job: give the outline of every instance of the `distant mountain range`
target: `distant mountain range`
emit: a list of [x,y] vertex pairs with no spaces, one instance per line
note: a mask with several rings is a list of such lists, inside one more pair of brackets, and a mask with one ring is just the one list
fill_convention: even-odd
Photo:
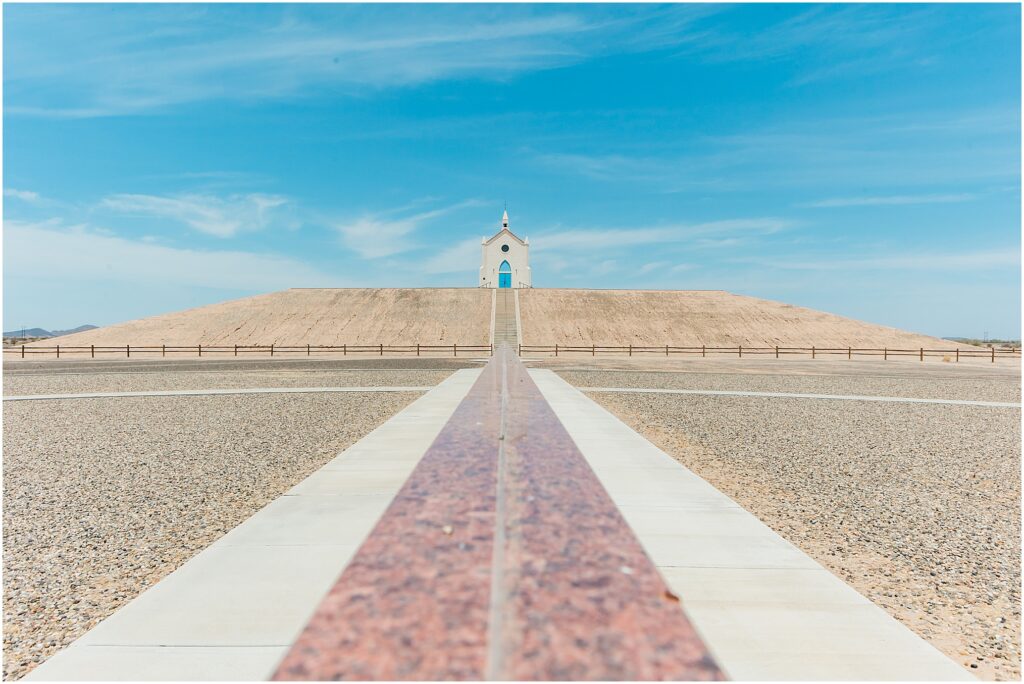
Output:
[[89,330],[96,329],[98,326],[86,324],[72,329],[50,331],[40,328],[28,328],[11,331],[6,331],[2,333],[4,338],[48,338],[57,337]]

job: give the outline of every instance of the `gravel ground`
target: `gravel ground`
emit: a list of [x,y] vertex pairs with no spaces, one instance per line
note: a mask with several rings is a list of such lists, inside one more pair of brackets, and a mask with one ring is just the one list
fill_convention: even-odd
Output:
[[64,373],[46,375],[28,375],[8,374],[4,376],[3,395],[63,394],[67,393],[251,388],[357,386],[361,387],[384,386],[434,386],[452,374],[446,370],[390,370],[340,371],[260,370],[262,371],[192,372],[91,373],[80,374]]
[[14,403],[3,405],[3,493],[4,679],[19,678],[313,471],[422,394],[420,393],[129,398]]
[[1017,402],[1021,401],[1020,377],[1009,376],[992,378],[964,377],[889,377],[865,375],[775,375],[711,373],[617,372],[601,371],[564,371],[559,374],[576,387],[629,387],[663,389],[726,390],[833,394]]
[[[611,394],[593,394],[594,399],[737,502],[978,677],[1003,680],[1020,678],[1020,410],[960,406],[910,405],[755,398]],[[569,382],[580,379],[566,372]]]

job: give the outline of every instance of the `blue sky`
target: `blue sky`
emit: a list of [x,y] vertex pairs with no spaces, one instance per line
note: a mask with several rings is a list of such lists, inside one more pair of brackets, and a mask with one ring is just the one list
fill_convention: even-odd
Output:
[[481,236],[495,231],[507,200],[514,231],[530,238],[536,287],[726,289],[937,335],[1020,337],[1020,6],[1012,5],[75,5],[4,5],[4,329],[104,324],[295,286],[475,286]]

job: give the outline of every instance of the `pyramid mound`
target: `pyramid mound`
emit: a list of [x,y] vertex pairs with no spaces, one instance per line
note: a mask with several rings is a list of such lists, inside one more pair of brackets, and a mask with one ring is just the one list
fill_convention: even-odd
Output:
[[[291,289],[122,323],[59,338],[61,346],[132,346],[306,345],[409,345],[485,345],[489,343],[494,290],[477,288],[367,288],[359,289]],[[720,291],[665,291],[553,289],[518,289],[521,329],[520,341],[525,345],[680,346],[756,347],[789,346],[946,349],[957,345],[937,338],[855,320],[811,309]],[[53,345],[52,339],[34,345]]]
[[667,291],[556,289],[519,290],[522,344],[531,345],[673,346],[758,347],[796,347],[915,348],[947,349],[957,345],[938,338],[859,321],[802,307],[720,291]]
[[427,345],[486,345],[489,341],[492,291],[475,288],[403,289],[366,288],[362,289],[290,289],[122,323],[61,337],[61,346],[133,346],[256,345],[371,345],[375,344],[396,345],[422,344]]

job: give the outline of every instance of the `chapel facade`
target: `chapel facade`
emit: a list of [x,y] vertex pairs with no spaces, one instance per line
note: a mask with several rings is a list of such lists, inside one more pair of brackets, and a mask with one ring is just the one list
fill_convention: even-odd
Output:
[[505,210],[502,219],[502,228],[492,237],[482,239],[482,252],[479,279],[479,286],[487,288],[532,288],[531,270],[529,264],[529,241],[518,237],[510,230],[508,214]]

